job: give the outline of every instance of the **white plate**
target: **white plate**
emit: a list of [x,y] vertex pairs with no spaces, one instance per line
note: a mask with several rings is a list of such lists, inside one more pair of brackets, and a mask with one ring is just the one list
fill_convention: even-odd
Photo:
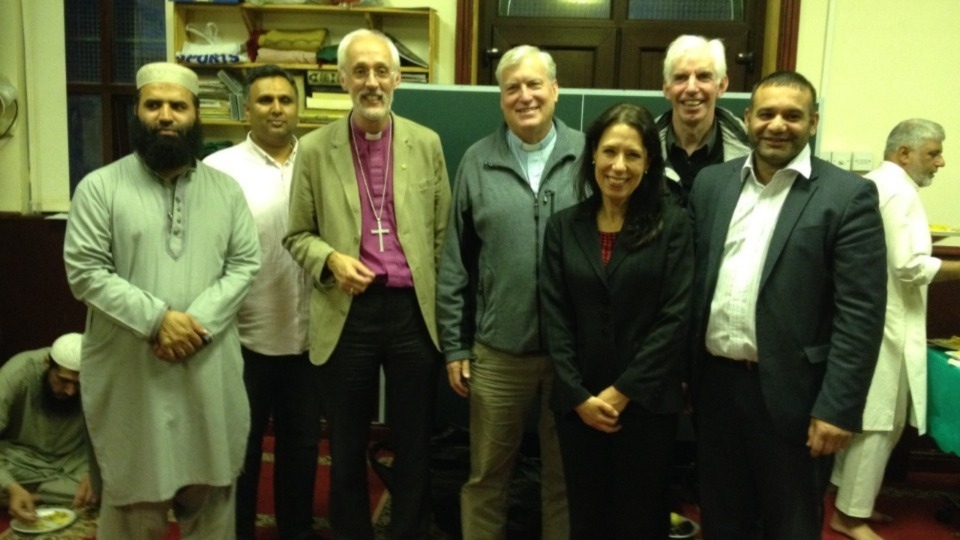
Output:
[[37,521],[33,522],[25,522],[15,518],[11,522],[11,527],[15,532],[30,534],[37,534],[51,532],[67,527],[74,523],[77,518],[77,514],[71,509],[63,507],[45,507],[36,509],[37,517]]
[[699,525],[695,522],[686,518],[683,518],[683,522],[691,524],[692,528],[687,534],[678,534],[673,532],[673,526],[671,529],[669,536],[670,539],[691,539],[695,537],[699,531]]

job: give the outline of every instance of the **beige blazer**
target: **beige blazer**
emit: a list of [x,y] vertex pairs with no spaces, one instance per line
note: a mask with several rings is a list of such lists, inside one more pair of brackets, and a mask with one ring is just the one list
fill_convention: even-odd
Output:
[[[359,259],[361,232],[360,196],[352,157],[347,117],[314,131],[301,138],[292,181],[289,224],[284,246],[314,280],[310,309],[310,357],[313,364],[321,365],[327,361],[338,341],[351,305],[352,297],[340,290],[326,264],[327,256],[336,251]],[[435,311],[436,273],[450,207],[450,184],[439,138],[436,133],[416,123],[394,115],[393,138],[393,191],[398,237],[411,271],[421,313],[434,344],[438,346]]]

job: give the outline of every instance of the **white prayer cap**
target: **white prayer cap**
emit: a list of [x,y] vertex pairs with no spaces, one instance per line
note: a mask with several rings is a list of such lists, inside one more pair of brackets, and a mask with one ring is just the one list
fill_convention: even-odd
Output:
[[199,84],[197,75],[190,69],[174,63],[166,62],[154,62],[142,66],[137,73],[136,80],[136,86],[138,90],[148,84],[161,82],[176,84],[183,87],[196,96],[199,91]]
[[68,333],[58,338],[53,344],[50,351],[51,359],[58,365],[63,368],[73,371],[80,371],[81,357],[82,334],[78,333]]

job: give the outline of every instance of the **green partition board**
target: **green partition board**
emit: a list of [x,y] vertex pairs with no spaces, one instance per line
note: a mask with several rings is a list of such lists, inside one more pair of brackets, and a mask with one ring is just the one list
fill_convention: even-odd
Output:
[[[496,130],[503,122],[499,98],[499,89],[494,86],[404,84],[396,89],[392,107],[396,113],[433,129],[441,138],[450,178],[452,183],[461,158],[470,145]],[[570,127],[583,130],[603,111],[615,104],[629,102],[643,106],[656,116],[668,110],[670,105],[660,91],[570,89],[561,87],[555,115]],[[718,104],[741,116],[749,102],[749,93],[727,93],[719,99]]]

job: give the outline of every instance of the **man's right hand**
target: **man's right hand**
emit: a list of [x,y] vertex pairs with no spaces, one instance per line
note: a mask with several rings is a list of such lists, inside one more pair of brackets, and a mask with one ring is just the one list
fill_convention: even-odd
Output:
[[457,394],[463,397],[467,397],[469,393],[470,365],[469,359],[450,361],[446,365],[450,386]]
[[203,346],[202,336],[207,334],[207,330],[192,316],[183,312],[169,310],[165,312],[154,346],[154,352],[157,357],[168,362],[174,362],[185,359]]
[[622,426],[619,423],[619,414],[613,406],[596,396],[592,396],[576,407],[575,410],[585,424],[595,429],[604,433],[614,433],[620,430]]
[[333,252],[327,258],[326,265],[332,273],[339,288],[344,292],[352,296],[359,294],[365,291],[376,276],[376,274],[358,260],[352,257],[338,252]]
[[9,499],[9,512],[11,516],[25,522],[35,522],[37,518],[35,510],[35,496],[18,484],[14,483],[7,488]]

